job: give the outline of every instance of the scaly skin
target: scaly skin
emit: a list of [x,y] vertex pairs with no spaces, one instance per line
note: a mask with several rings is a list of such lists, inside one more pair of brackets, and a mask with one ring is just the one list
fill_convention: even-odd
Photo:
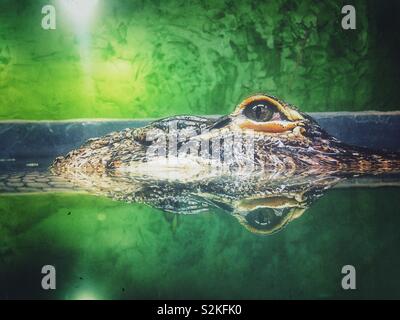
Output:
[[[400,158],[398,154],[373,151],[344,144],[328,134],[309,116],[298,111],[293,107],[273,97],[265,95],[256,95],[247,99],[240,104],[231,115],[215,120],[197,117],[184,116],[167,118],[152,123],[144,128],[128,129],[86,142],[81,148],[72,151],[64,157],[57,158],[51,168],[52,172],[59,174],[74,171],[84,172],[89,174],[93,172],[120,171],[143,172],[156,171],[161,165],[163,170],[182,168],[186,171],[200,168],[207,171],[216,164],[233,173],[253,170],[258,171],[298,173],[311,170],[315,173],[337,172],[343,175],[350,176],[364,174],[377,174],[400,171]],[[179,151],[181,147],[192,146],[190,155],[176,156],[170,151],[174,145],[165,144],[165,150],[160,154],[149,158],[149,150],[160,144],[160,137],[165,137],[165,141],[179,136],[179,141],[175,148]],[[218,145],[221,146],[217,156],[210,160],[210,153],[203,155],[202,150],[209,150]],[[228,143],[226,148],[224,143],[233,141],[237,138],[242,141],[241,145],[236,143]],[[233,155],[227,161],[226,156],[233,146]],[[207,146],[201,150],[200,146]]]
[[222,210],[236,217],[243,226],[254,233],[266,235],[279,231],[290,222],[302,215],[307,208],[327,190],[340,182],[351,182],[354,177],[376,180],[380,177],[390,175],[397,181],[396,175],[400,170],[400,159],[397,154],[373,151],[344,144],[326,133],[313,119],[289,105],[271,96],[257,95],[244,100],[232,114],[215,120],[189,116],[172,117],[156,121],[143,128],[125,130],[87,141],[84,145],[62,157],[56,159],[50,169],[51,174],[39,173],[0,176],[0,191],[10,192],[83,191],[112,198],[119,201],[144,203],[164,211],[187,214],[217,209]]

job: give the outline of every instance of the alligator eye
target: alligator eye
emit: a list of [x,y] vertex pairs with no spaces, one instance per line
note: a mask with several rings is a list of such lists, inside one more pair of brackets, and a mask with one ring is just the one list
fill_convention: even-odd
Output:
[[275,118],[280,117],[280,115],[276,107],[272,104],[266,101],[254,101],[248,105],[244,108],[243,113],[246,117],[254,121],[259,122],[266,122],[272,120]]
[[278,211],[271,208],[258,208],[248,213],[245,218],[249,226],[257,230],[266,232],[267,231],[273,231],[278,229],[283,226],[290,210],[289,208],[285,208],[282,210]]

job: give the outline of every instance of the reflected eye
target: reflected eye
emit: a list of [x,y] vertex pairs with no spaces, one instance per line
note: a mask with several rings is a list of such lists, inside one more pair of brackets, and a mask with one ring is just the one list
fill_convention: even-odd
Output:
[[262,230],[266,231],[269,230],[271,231],[282,226],[283,223],[287,216],[290,212],[290,208],[286,208],[279,210],[274,209],[270,208],[260,208],[252,211],[247,214],[245,218],[248,224],[252,227],[258,230]]
[[280,118],[280,114],[277,109],[275,105],[266,101],[254,101],[245,107],[243,114],[248,118],[254,121],[259,122],[266,122],[271,120],[275,120],[275,118]]

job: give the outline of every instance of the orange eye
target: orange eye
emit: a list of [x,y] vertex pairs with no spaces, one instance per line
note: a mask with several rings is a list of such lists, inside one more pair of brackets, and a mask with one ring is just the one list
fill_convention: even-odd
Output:
[[282,115],[277,109],[277,107],[268,101],[253,101],[244,108],[243,113],[248,119],[258,122],[265,122],[273,120],[282,120]]

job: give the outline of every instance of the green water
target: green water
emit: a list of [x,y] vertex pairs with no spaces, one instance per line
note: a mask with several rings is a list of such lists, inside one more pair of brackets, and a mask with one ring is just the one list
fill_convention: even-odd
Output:
[[[277,298],[400,298],[400,257],[398,251],[400,244],[399,189],[394,188],[332,189],[310,207],[303,216],[293,221],[283,230],[271,236],[261,236],[253,234],[243,228],[234,217],[222,212],[212,212],[194,215],[173,215],[142,205],[112,201],[105,198],[80,194],[5,195],[0,196],[0,298],[44,298],[67,299],[94,298],[98,299],[131,298],[210,298],[252,299]],[[57,289],[53,291],[41,290],[41,267],[47,264],[55,265],[57,272]],[[341,267],[348,264],[354,265],[357,272],[357,290],[344,291],[341,287]]]

